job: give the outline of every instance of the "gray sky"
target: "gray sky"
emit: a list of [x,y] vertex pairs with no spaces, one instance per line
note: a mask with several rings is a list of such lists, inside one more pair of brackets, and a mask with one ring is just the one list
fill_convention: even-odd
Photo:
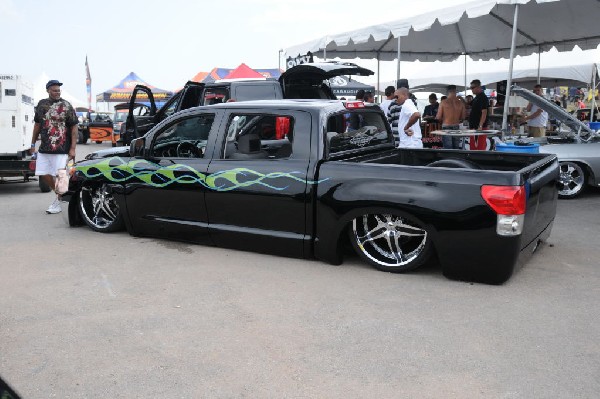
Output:
[[[85,102],[85,58],[87,53],[91,71],[93,96],[116,85],[125,75],[132,71],[148,82],[160,88],[171,90],[178,88],[200,71],[208,71],[215,67],[233,68],[243,62],[254,68],[278,68],[278,49],[302,43],[323,35],[337,33],[466,2],[462,0],[378,0],[374,2],[329,0],[304,0],[296,1],[274,0],[235,0],[215,2],[184,0],[100,0],[94,1],[0,0],[0,35],[2,42],[1,73],[21,74],[33,83],[42,72],[65,83],[64,89]],[[395,69],[391,66],[389,79],[393,78]]]

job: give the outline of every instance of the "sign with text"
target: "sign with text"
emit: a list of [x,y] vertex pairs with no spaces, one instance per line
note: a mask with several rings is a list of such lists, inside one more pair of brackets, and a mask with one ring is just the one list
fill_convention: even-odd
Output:
[[311,52],[309,52],[305,55],[298,55],[296,58],[288,57],[286,61],[288,69],[298,65],[309,63],[313,63],[313,56]]

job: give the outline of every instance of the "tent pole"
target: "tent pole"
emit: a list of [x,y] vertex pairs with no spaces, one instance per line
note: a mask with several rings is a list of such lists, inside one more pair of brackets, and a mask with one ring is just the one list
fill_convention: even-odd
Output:
[[467,91],[468,87],[467,86],[467,55],[465,52],[464,57],[464,94],[466,100]]
[[[595,96],[596,88],[596,80],[597,68],[597,64],[594,64],[593,68],[592,83],[592,88],[591,86],[592,92],[592,98],[590,112],[590,123],[593,122],[593,116],[595,112],[595,100],[596,94]],[[599,117],[599,114],[595,116]]]
[[506,95],[505,97],[503,114],[502,127],[502,138],[504,138],[504,134],[508,132],[507,126],[507,122],[509,109],[509,104],[510,94],[512,82],[513,66],[514,56],[516,41],[517,28],[518,22],[518,16],[519,4],[515,4],[514,18],[513,23],[512,38],[510,54],[509,69],[509,73],[507,81]]
[[327,61],[327,58],[326,45],[323,50],[323,55],[324,61]]
[[397,49],[397,74],[396,85],[397,85],[400,78],[401,68],[401,36],[398,36]]
[[381,92],[380,89],[380,55],[378,51],[377,56],[377,95],[379,96]]
[[541,46],[538,46],[538,60],[537,77],[537,84],[540,84],[541,80],[540,70],[541,66]]

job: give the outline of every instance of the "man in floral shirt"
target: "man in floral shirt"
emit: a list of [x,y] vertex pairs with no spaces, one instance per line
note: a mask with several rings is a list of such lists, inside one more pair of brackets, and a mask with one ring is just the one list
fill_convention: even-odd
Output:
[[[35,152],[35,145],[39,136],[41,140],[36,161],[36,174],[50,187],[55,188],[55,180],[58,170],[65,167],[68,161],[75,158],[75,150],[78,134],[78,120],[74,109],[70,103],[61,98],[61,83],[57,80],[51,80],[45,85],[50,97],[39,101],[35,113],[31,152]],[[46,211],[49,215],[61,212],[58,194],[54,201]]]

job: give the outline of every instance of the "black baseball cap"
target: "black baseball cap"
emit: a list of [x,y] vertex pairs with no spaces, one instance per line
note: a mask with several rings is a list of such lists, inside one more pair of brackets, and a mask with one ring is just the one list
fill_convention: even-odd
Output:
[[52,86],[56,85],[61,86],[64,84],[62,83],[57,80],[49,80],[46,85],[46,89],[47,89]]

